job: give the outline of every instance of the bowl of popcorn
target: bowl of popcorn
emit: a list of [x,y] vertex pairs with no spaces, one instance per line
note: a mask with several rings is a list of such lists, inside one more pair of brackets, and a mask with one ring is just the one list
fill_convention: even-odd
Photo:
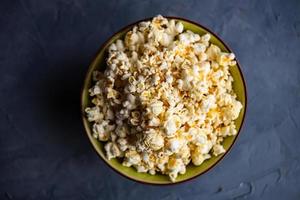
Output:
[[139,21],[124,28],[112,36],[101,48],[88,70],[84,83],[81,100],[83,122],[90,141],[99,156],[113,169],[126,177],[139,182],[154,184],[171,184],[186,181],[205,173],[219,162],[233,145],[240,131],[244,119],[246,107],[246,89],[242,73],[233,53],[218,37],[206,28],[196,23],[184,19],[172,17],[163,17],[159,15],[153,18]]

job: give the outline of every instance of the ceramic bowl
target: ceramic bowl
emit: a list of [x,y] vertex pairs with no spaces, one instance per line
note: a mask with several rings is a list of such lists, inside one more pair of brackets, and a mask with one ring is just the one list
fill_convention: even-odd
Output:
[[[238,131],[237,135],[226,138],[223,143],[226,153],[209,159],[199,166],[195,166],[191,164],[188,166],[185,174],[179,175],[174,183],[170,181],[168,176],[158,173],[155,175],[151,175],[147,173],[139,173],[132,167],[126,167],[121,164],[120,160],[116,159],[109,160],[105,157],[104,144],[93,137],[91,125],[87,120],[84,110],[87,106],[91,105],[88,90],[92,85],[92,72],[97,69],[98,70],[105,69],[106,65],[105,61],[107,54],[107,49],[110,44],[116,40],[121,38],[135,25],[142,21],[147,21],[152,19],[144,19],[127,26],[116,33],[105,42],[99,50],[96,56],[90,65],[86,75],[82,91],[81,100],[81,108],[83,123],[88,137],[92,145],[96,152],[105,163],[120,174],[130,179],[143,183],[163,185],[183,182],[199,176],[199,175],[203,174],[211,169],[227,154],[236,140],[240,132],[244,120],[246,108],[246,88],[244,79],[239,64],[230,68],[230,72],[234,80],[233,83],[233,90],[237,95],[237,99],[242,103],[243,107],[238,117],[235,121],[236,127]],[[201,35],[209,32],[212,36],[210,41],[220,47],[224,52],[232,52],[228,47],[221,39],[208,29],[201,25],[185,19],[174,17],[166,17],[170,19],[174,19],[183,23],[185,30],[190,30]]]

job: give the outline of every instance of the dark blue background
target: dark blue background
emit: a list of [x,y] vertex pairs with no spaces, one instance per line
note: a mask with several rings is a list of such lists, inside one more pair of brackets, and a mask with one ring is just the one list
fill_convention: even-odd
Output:
[[[240,0],[226,1],[209,0],[205,1],[183,1],[101,0],[54,0],[48,1],[34,0],[2,1],[0,5],[0,168],[0,199],[108,199],[151,199],[174,200],[185,199],[189,200],[204,199],[300,199],[300,49],[300,1],[295,0],[283,1]],[[218,166],[204,175],[192,181],[174,186],[161,187],[144,185],[125,179],[105,166],[90,146],[81,122],[80,109],[80,89],[88,66],[101,44],[110,36],[124,26],[137,20],[158,14],[186,17],[208,27],[220,36],[232,48],[240,62],[248,87],[248,110],[244,127],[236,144],[232,150]]]

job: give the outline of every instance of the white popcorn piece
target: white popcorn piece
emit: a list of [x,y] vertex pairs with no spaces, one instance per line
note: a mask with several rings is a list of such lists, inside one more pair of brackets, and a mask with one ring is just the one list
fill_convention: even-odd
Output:
[[[165,172],[167,167],[166,166],[167,162],[168,164],[169,157],[170,156],[168,156],[164,153],[163,152],[159,152],[158,154],[158,158],[156,160],[158,170],[159,169],[163,172]],[[160,154],[162,155],[159,155]]]
[[97,123],[96,122],[93,126],[93,133],[95,133],[95,134],[100,141],[106,141],[109,139],[109,135],[110,133],[109,132],[105,130],[105,125],[106,127],[107,123],[108,122],[104,121],[103,122],[99,124]]
[[133,150],[130,150],[126,151],[125,155],[125,159],[123,163],[123,165],[128,167],[134,165],[138,165],[141,161],[141,157],[138,153],[137,151]]
[[200,144],[204,145],[207,141],[207,135],[200,129],[199,131],[198,129],[198,133],[194,136],[194,142],[196,145],[200,145]]
[[204,44],[200,43],[195,43],[193,46],[194,51],[196,55],[199,55],[200,53],[204,53],[206,49],[206,46]]
[[184,27],[182,23],[181,22],[177,22],[179,23],[176,23],[175,30],[176,28],[177,33],[182,33],[184,29]]
[[115,132],[118,137],[125,138],[127,136],[128,132],[128,128],[124,125],[117,125],[117,127],[115,131]]
[[106,152],[107,159],[109,160],[113,158],[117,157],[121,155],[121,153],[118,147],[115,143],[111,142],[109,142],[105,144],[104,148]]
[[154,117],[150,119],[149,122],[149,126],[156,126],[154,127],[160,126],[160,119],[156,117]]
[[213,143],[208,141],[207,143],[198,145],[198,147],[201,153],[204,154],[208,154],[210,151],[213,145],[211,144]]
[[124,44],[122,40],[117,40],[115,44],[116,44],[116,46],[117,50],[121,52],[124,51],[124,47],[125,49]]
[[173,80],[173,76],[171,75],[166,75],[166,82],[170,84],[172,84]]
[[211,69],[210,64],[210,63],[206,61],[201,63],[200,62],[199,70],[203,72],[205,74],[203,75],[207,75],[210,71],[210,67]]
[[179,157],[180,155],[180,157],[185,165],[188,165],[191,159],[190,156],[191,158],[191,153],[189,152],[191,152],[190,148],[187,143],[187,142],[184,144],[183,145],[177,154]]
[[118,146],[121,151],[124,152],[128,149],[128,143],[127,139],[123,138],[119,138],[117,141]]
[[201,109],[204,110],[202,111],[206,113],[207,112],[211,109],[216,107],[216,100],[215,96],[211,95],[208,95],[204,100],[203,98],[201,105]]
[[157,74],[155,74],[152,79],[152,85],[155,85],[159,84],[160,78]]
[[199,152],[198,153],[198,149],[197,147],[194,153],[193,152],[191,157],[192,159],[192,163],[197,166],[201,165],[204,161],[205,159],[204,160],[204,155]]
[[155,169],[150,169],[149,172],[151,175],[155,175],[156,173]]
[[159,41],[162,46],[167,47],[170,45],[173,40],[173,39],[172,35],[168,35],[167,33],[162,33],[160,41]]
[[143,165],[137,165],[135,166],[137,171],[137,172],[141,173],[145,173],[149,170]]
[[211,44],[208,48],[207,47],[206,54],[209,60],[215,61],[217,60],[219,55],[221,52],[220,48],[215,45]]
[[90,96],[94,96],[102,93],[102,92],[101,88],[97,85],[96,85],[89,90],[90,94]]
[[162,62],[160,66],[160,69],[163,70],[168,69],[168,65],[167,62]]
[[153,102],[150,106],[151,113],[155,116],[158,116],[163,110],[163,102],[159,101],[154,101],[156,102]]
[[210,38],[211,40],[211,35],[207,33],[208,34],[206,34],[201,37],[201,41],[204,42],[209,42]]
[[213,148],[213,153],[216,157],[217,156],[226,152],[226,151],[222,145],[218,144],[216,145],[214,145]]
[[101,114],[99,107],[96,106],[96,107],[89,108],[89,107],[85,109],[86,114],[87,112],[88,121],[92,122],[93,121],[97,121],[102,120],[104,116],[102,112]]
[[146,134],[145,141],[145,142],[149,147],[150,148],[156,151],[157,150],[161,149],[164,145],[164,139],[162,135],[158,132],[157,132],[153,129],[148,130],[145,134]]
[[106,113],[105,118],[108,120],[113,120],[114,118],[114,112],[110,109],[108,109]]
[[181,139],[177,138],[171,138],[170,140],[169,138],[167,145],[169,146],[167,146],[169,150],[173,153],[178,153],[181,148],[183,145],[183,141]]
[[165,132],[167,136],[168,137],[172,136],[176,133],[177,129],[176,123],[173,118],[171,118],[167,121],[166,121],[165,125],[164,123]]
[[182,160],[180,159],[174,158],[170,158],[168,162],[167,167],[170,172],[169,171],[169,176],[172,182],[173,180],[173,183],[176,179],[178,175],[178,173],[182,173],[181,174],[185,173],[186,169],[186,168]]

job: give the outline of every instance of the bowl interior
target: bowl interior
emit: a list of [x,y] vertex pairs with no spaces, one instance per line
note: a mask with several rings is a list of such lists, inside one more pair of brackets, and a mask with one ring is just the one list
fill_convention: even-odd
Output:
[[[132,28],[133,25],[130,25],[113,36],[104,44],[98,53],[96,57],[89,67],[85,80],[82,92],[82,115],[85,128],[88,136],[94,148],[106,163],[118,172],[129,178],[142,182],[156,184],[170,184],[172,183],[166,175],[159,174],[153,175],[146,173],[139,173],[133,168],[124,167],[117,159],[107,160],[105,156],[105,152],[103,147],[103,143],[98,141],[92,136],[92,132],[91,125],[87,120],[85,116],[84,110],[86,107],[91,105],[88,90],[92,85],[92,72],[97,69],[97,70],[101,70],[105,69],[106,65],[105,60],[107,54],[106,51],[107,47],[113,42],[118,39],[124,37],[125,33]],[[241,111],[239,117],[235,121],[236,126],[239,133],[243,120],[246,107],[246,92],[243,78],[240,70],[238,66],[234,66],[229,69],[234,80],[233,85],[233,89],[237,95],[237,99],[243,104],[243,108]],[[187,168],[185,175],[179,175],[176,182],[181,182],[192,178],[201,174],[205,172],[215,165],[225,154],[206,160],[201,166],[194,166],[190,164]],[[220,47],[222,51],[229,52],[225,45],[213,34],[207,30],[205,28],[191,22],[176,18],[176,20],[181,21],[186,29],[190,30],[201,35],[202,35],[208,32],[211,33],[211,42],[216,45]],[[227,152],[234,142],[237,136],[227,137],[223,143]]]

